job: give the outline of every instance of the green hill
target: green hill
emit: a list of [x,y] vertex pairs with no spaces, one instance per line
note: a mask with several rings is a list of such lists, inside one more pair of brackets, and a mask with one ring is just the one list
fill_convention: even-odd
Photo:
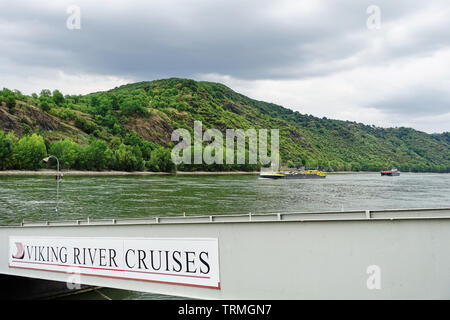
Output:
[[[192,132],[194,120],[202,121],[203,129],[216,128],[223,132],[227,129],[280,129],[280,154],[283,164],[290,166],[318,166],[326,171],[358,170],[373,171],[396,166],[402,171],[423,171],[450,172],[450,133],[429,134],[409,128],[381,128],[348,121],[339,121],[302,114],[275,104],[254,100],[238,93],[219,83],[202,82],[186,79],[171,78],[162,80],[129,84],[108,91],[74,96],[64,96],[58,91],[43,90],[39,95],[26,96],[17,91],[3,89],[0,93],[0,128],[4,133],[0,132],[0,169],[13,169],[38,168],[42,165],[38,161],[32,165],[25,158],[40,157],[43,150],[35,145],[44,143],[46,153],[57,154],[65,168],[92,169],[172,171],[176,169],[170,160],[170,151],[173,145],[170,139],[172,131],[178,128],[185,128]],[[180,165],[177,170],[256,170],[259,166],[251,165]]]

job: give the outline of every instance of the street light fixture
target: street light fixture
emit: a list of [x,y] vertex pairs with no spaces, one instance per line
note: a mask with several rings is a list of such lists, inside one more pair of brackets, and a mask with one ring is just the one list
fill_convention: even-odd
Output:
[[57,182],[57,196],[56,209],[56,213],[58,213],[59,201],[59,184],[60,176],[59,165],[59,161],[57,157],[53,155],[51,155],[41,160],[47,164],[51,157],[52,158],[56,159],[57,163],[57,174],[56,178]]

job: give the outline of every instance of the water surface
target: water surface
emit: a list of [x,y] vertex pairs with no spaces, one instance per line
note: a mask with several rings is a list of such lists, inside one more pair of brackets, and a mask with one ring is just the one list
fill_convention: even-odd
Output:
[[[18,224],[22,221],[99,218],[142,217],[186,215],[209,215],[239,213],[285,212],[347,210],[450,207],[450,174],[427,174],[403,173],[398,177],[382,177],[374,172],[366,174],[329,174],[326,179],[298,180],[281,180],[261,179],[256,175],[202,175],[150,176],[66,176],[60,185],[59,202],[59,215],[55,214],[56,200],[56,182],[53,176],[0,176],[0,225]],[[158,299],[164,296],[109,289],[102,289],[115,299]],[[94,292],[83,296],[88,300],[102,297]]]

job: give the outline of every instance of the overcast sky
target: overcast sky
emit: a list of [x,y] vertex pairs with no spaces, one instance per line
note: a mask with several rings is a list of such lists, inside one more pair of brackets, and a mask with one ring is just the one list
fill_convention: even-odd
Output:
[[[59,89],[65,94],[86,93],[108,89],[131,82],[172,77],[180,77],[220,82],[252,98],[276,103],[300,112],[322,117],[356,121],[385,127],[406,126],[431,133],[450,131],[450,0],[340,0],[239,0],[148,0],[44,1],[0,0],[0,86],[18,90],[28,94],[46,88]],[[71,5],[80,8],[80,20],[73,9]]]

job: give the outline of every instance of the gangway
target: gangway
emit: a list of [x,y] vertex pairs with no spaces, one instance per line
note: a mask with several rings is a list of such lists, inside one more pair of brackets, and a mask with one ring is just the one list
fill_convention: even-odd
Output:
[[0,227],[0,270],[1,274],[113,288],[203,299],[450,299],[450,208],[422,209],[375,210],[249,214],[235,215],[175,216],[125,219],[91,219],[48,221],[24,221],[20,225]]

